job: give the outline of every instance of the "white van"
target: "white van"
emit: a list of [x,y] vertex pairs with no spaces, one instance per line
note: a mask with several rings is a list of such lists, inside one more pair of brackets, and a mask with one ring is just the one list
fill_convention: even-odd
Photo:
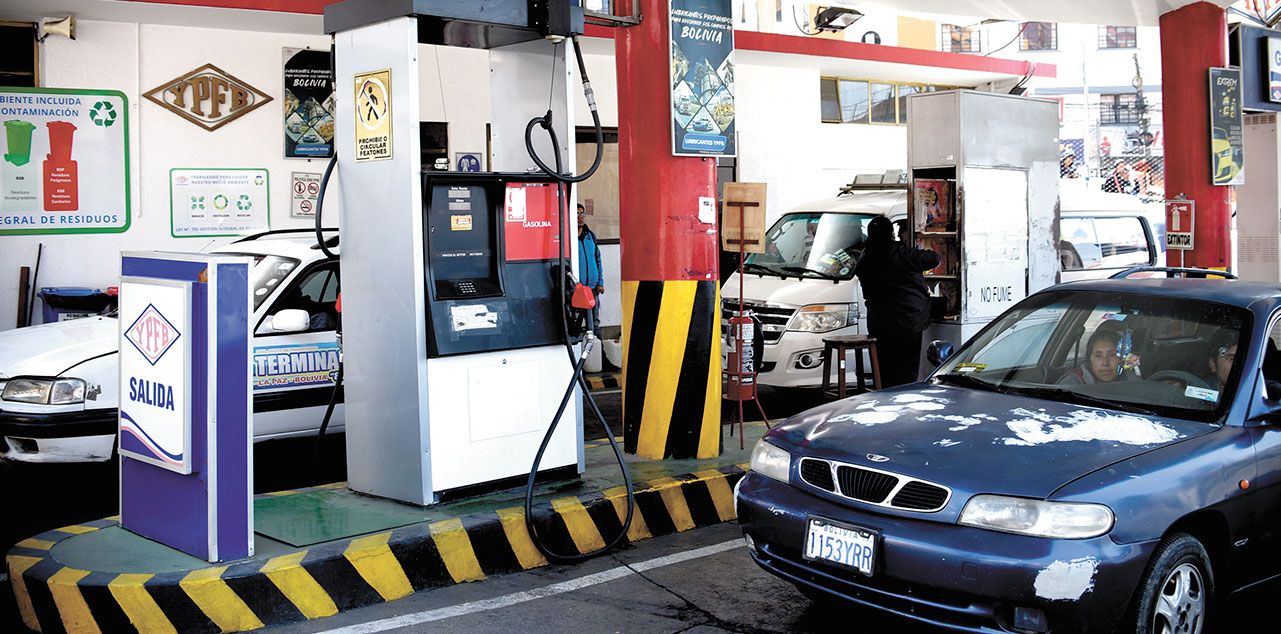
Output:
[[[831,198],[804,204],[783,215],[766,233],[767,253],[746,255],[741,283],[744,309],[755,314],[763,325],[764,351],[758,369],[757,383],[782,389],[821,386],[823,338],[867,333],[861,288],[854,278],[852,252],[861,250],[869,221],[883,215],[896,222],[907,218],[907,186],[882,185],[871,188],[854,186]],[[1060,281],[1105,277],[1133,266],[1165,266],[1163,205],[1143,202],[1133,195],[1094,192],[1065,184],[1061,191]],[[738,314],[740,279],[735,271],[722,286],[722,337],[728,329],[728,320]],[[855,382],[854,363],[847,363],[847,382]]]
[[1166,266],[1164,205],[1159,202],[1144,202],[1135,195],[1091,191],[1065,186],[1061,191],[1061,205],[1059,255],[1061,268],[1060,282],[1104,278],[1125,269],[1140,266]]
[[[757,374],[758,383],[775,387],[812,387],[821,385],[823,338],[866,333],[861,289],[853,277],[854,251],[861,252],[869,221],[880,215],[894,220],[907,218],[907,186],[882,185],[871,189],[851,188],[837,197],[804,204],[783,215],[767,232],[766,253],[748,254],[743,264],[742,292],[744,309],[756,314],[763,326],[764,352]],[[722,335],[728,330],[728,320],[738,314],[740,279],[736,271],[722,286]],[[847,368],[847,380],[855,381],[852,359]]]

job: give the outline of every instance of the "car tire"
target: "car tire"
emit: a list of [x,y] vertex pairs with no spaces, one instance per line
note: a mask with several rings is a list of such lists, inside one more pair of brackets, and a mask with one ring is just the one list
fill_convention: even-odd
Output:
[[1128,621],[1134,627],[1117,630],[1146,634],[1203,634],[1208,631],[1206,624],[1214,598],[1214,578],[1209,556],[1203,545],[1196,538],[1184,533],[1175,533],[1164,538],[1158,546],[1141,579]]

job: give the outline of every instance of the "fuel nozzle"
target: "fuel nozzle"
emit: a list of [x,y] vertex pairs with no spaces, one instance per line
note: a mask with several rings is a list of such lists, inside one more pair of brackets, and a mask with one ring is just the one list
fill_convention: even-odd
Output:
[[589,311],[597,306],[593,291],[588,287],[578,282],[574,288],[571,299],[571,305],[577,309]]

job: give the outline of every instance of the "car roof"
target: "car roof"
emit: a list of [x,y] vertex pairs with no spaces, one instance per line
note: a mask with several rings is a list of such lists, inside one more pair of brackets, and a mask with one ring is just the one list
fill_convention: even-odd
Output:
[[787,213],[808,212],[863,213],[885,215],[892,215],[905,212],[907,201],[907,192],[905,188],[885,188],[883,189],[858,189],[843,193],[837,197],[807,202],[792,209]]
[[[323,253],[318,249],[313,248],[317,243],[314,233],[308,232],[299,233],[270,233],[247,239],[243,239],[211,249],[210,253],[273,255],[296,259],[306,263],[323,257]],[[332,231],[326,230],[327,235],[332,235]]]
[[1157,295],[1215,302],[1247,308],[1259,300],[1281,300],[1281,284],[1243,280],[1180,278],[1128,278],[1116,279],[1085,280],[1060,284],[1040,291],[1042,293],[1061,290],[1082,291],[1104,293],[1133,293]]

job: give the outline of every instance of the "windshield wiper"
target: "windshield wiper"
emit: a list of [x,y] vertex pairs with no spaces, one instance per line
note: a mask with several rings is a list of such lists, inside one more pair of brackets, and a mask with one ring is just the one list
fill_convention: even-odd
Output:
[[765,265],[753,262],[744,263],[743,268],[744,272],[752,272],[754,269],[771,275],[778,275],[778,272],[772,268]]
[[968,373],[955,373],[951,373],[935,375],[933,378],[942,382],[959,386],[976,388],[982,390],[1002,392],[1004,391],[1000,386],[977,378]]
[[1128,403],[1106,399],[1067,389],[1043,387],[1009,387],[1009,391],[1015,394],[1077,404],[1091,405],[1151,416],[1157,416],[1156,412]]
[[837,280],[841,278],[839,278],[831,274],[806,267],[800,266],[786,266],[781,269],[786,272],[797,273],[810,273],[824,279]]

